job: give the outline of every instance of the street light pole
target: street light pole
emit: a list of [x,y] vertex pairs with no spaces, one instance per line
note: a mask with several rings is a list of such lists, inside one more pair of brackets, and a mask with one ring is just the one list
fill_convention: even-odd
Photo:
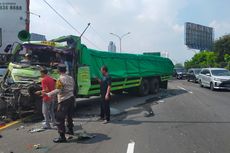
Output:
[[127,33],[120,36],[116,34],[112,33],[109,33],[114,36],[115,36],[119,39],[120,47],[120,54],[122,50],[122,39],[126,36],[130,34],[130,32]]

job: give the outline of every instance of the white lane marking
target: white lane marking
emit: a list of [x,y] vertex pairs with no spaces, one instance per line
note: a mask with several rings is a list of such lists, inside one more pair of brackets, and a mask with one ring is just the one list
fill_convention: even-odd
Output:
[[178,86],[177,87],[190,93],[191,94],[193,94],[193,92],[186,89],[182,87]]
[[134,150],[135,142],[131,142],[128,144],[127,153],[134,153]]

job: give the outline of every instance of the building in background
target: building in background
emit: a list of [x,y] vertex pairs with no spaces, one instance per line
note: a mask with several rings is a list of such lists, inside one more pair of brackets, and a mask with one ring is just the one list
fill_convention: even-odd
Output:
[[116,46],[114,42],[112,41],[109,42],[108,51],[110,52],[114,52],[115,54],[116,50]]
[[30,41],[46,41],[46,39],[45,35],[43,35],[35,33],[31,33]]
[[15,42],[21,42],[18,38],[18,33],[22,30],[30,31],[29,30],[29,24],[30,18],[29,4],[30,0],[0,0],[0,54],[4,52],[3,51],[8,44],[11,44]]
[[169,52],[165,51],[163,52],[161,52],[161,57],[169,58]]

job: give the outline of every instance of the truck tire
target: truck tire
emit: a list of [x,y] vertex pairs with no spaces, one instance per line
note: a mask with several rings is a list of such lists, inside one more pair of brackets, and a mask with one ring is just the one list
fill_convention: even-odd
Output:
[[139,95],[141,96],[145,96],[149,94],[150,89],[150,85],[148,80],[144,79],[143,79],[140,86],[139,87]]
[[160,84],[159,79],[155,78],[153,78],[150,82],[150,94],[157,94],[158,93],[160,88]]

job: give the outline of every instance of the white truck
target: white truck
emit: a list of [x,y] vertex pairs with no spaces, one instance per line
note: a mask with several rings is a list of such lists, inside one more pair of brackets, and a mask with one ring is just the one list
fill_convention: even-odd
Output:
[[8,44],[12,44],[15,42],[21,42],[18,38],[18,33],[23,30],[29,31],[29,14],[30,16],[29,7],[29,0],[0,0],[0,54],[5,54],[4,51],[4,50]]

